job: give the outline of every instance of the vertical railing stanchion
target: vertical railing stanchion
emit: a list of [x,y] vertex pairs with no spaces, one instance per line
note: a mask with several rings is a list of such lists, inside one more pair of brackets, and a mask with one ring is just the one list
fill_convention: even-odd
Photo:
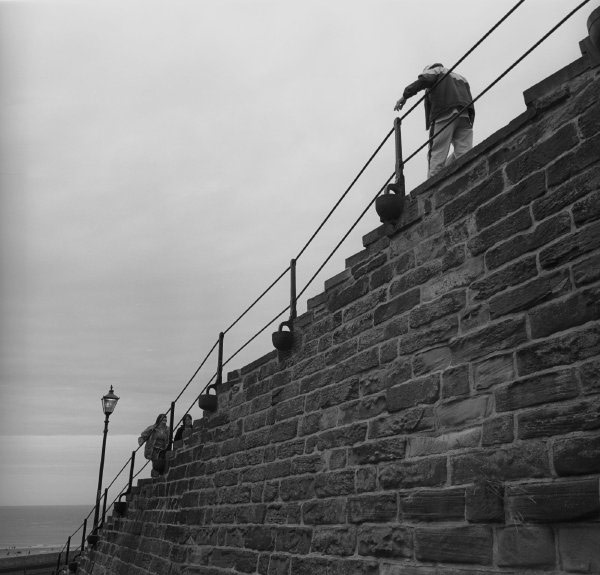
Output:
[[87,518],[85,518],[83,524],[82,536],[81,547],[81,553],[83,553],[85,548],[86,533],[87,525]]
[[107,498],[108,488],[106,488],[104,492],[103,499],[102,521],[102,527],[104,526],[106,513],[107,502]]
[[402,153],[401,120],[398,116],[394,121],[395,143],[395,182],[387,185],[383,194],[377,196],[375,203],[375,209],[382,223],[387,224],[398,222],[404,210],[405,194],[404,163]]
[[218,386],[222,384],[223,357],[223,350],[224,334],[222,331],[219,335],[218,359],[218,369],[217,374],[216,385]]
[[131,461],[129,477],[128,488],[126,493],[128,494],[131,492],[132,488],[133,478],[134,472],[135,456],[136,452],[132,450]]
[[65,560],[65,565],[68,565],[69,561],[70,548],[71,540],[71,536],[69,536],[67,542]]
[[59,573],[60,569],[60,564],[62,553],[63,552],[59,552],[57,559],[56,573]]
[[295,320],[297,316],[296,303],[297,296],[296,295],[296,259],[292,258],[290,264],[290,291],[291,289],[290,297],[290,324]]
[[173,446],[173,436],[174,420],[175,402],[171,402],[170,415],[169,441],[169,450],[171,450]]
[[403,161],[402,146],[401,123],[401,119],[397,117],[394,121],[395,140],[396,158],[395,170],[396,174],[396,194],[405,195],[404,163]]

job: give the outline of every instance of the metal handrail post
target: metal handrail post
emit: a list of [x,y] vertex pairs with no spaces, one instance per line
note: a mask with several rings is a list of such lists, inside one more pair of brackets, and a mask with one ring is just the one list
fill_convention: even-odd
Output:
[[398,116],[394,121],[395,142],[396,156],[395,172],[396,174],[396,193],[398,194],[405,195],[404,163],[402,156],[402,145],[401,124],[401,120]]
[[290,301],[290,322],[296,319],[297,316],[296,303],[297,298],[296,293],[296,259],[291,259],[290,266],[290,282],[291,286]]
[[169,441],[169,450],[171,450],[173,446],[173,436],[174,420],[175,402],[171,402],[170,417]]
[[217,386],[221,385],[222,381],[223,357],[223,350],[224,334],[222,331],[219,335],[218,361],[218,367],[216,383]]
[[65,560],[65,565],[68,565],[69,561],[70,548],[71,540],[71,536],[69,536],[67,542]]
[[86,533],[87,527],[87,518],[84,519],[82,535],[81,548],[81,553],[83,553],[85,548]]
[[135,456],[136,452],[132,450],[131,461],[129,479],[127,493],[126,491],[127,494],[131,493],[133,480],[134,472]]
[[104,526],[106,513],[107,502],[107,498],[108,488],[106,488],[104,492],[103,501],[102,520],[102,527]]

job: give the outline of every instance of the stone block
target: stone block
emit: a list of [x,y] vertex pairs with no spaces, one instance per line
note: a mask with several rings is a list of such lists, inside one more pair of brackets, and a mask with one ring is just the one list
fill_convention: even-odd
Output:
[[572,404],[543,407],[519,413],[517,417],[518,439],[526,439],[562,435],[577,431],[587,431],[600,428],[600,405],[583,401]]
[[538,277],[524,284],[496,295],[489,300],[490,317],[493,319],[509,314],[530,309],[546,301],[559,297],[567,292],[571,289],[571,283],[568,270],[562,270],[557,272]]
[[564,400],[576,397],[579,393],[575,369],[568,369],[529,377],[515,381],[496,389],[494,396],[495,398],[496,412],[512,411],[527,407]]
[[502,174],[498,171],[483,182],[467,191],[446,204],[443,210],[444,225],[447,226],[453,222],[461,218],[474,213],[477,208],[501,193],[504,189],[504,184]]
[[358,530],[357,541],[358,539],[358,555],[365,556],[396,558],[411,558],[413,550],[411,530],[392,525],[361,525]]
[[532,338],[538,338],[545,337],[559,331],[564,331],[572,327],[578,326],[587,322],[600,319],[600,287],[581,291],[563,299],[533,310],[529,313]]
[[542,172],[537,172],[502,194],[480,208],[475,213],[475,217],[478,230],[481,230],[495,223],[499,220],[527,205],[537,198],[541,196],[546,192],[545,177]]
[[514,439],[514,419],[513,415],[504,415],[499,417],[489,418],[483,421],[481,442],[482,440],[482,446],[488,446],[507,443],[511,443]]
[[295,556],[291,558],[291,568],[290,572],[294,575],[328,575],[328,570],[329,562],[327,559],[310,557],[297,557]]
[[304,476],[300,477],[286,478],[281,480],[280,485],[280,498],[284,501],[310,499],[314,496],[314,484],[315,480],[313,476]]
[[470,486],[466,489],[465,505],[465,516],[467,521],[471,523],[496,523],[504,521],[504,504],[503,500],[504,492],[504,488],[502,482],[495,479],[482,477],[476,480],[474,484]]
[[246,548],[262,551],[271,551],[274,549],[275,533],[273,528],[259,525],[255,525],[252,529],[245,530],[244,539],[244,544]]
[[507,522],[546,523],[557,523],[600,518],[599,482],[598,478],[555,481],[557,482],[508,486],[506,490],[506,508]]
[[559,552],[563,569],[569,572],[586,573],[600,573],[600,525],[597,524],[593,525],[586,525],[560,526],[558,530]]
[[441,395],[442,399],[446,399],[468,395],[470,392],[470,385],[469,364],[464,364],[459,366],[453,367],[446,370],[442,373],[442,384]]
[[489,269],[495,269],[506,263],[516,259],[527,253],[535,251],[541,247],[550,244],[553,240],[566,234],[571,231],[571,218],[569,212],[562,212],[555,216],[541,222],[530,232],[517,235],[497,245],[488,251],[485,256],[485,261]]
[[404,293],[399,296],[375,308],[373,318],[374,324],[377,325],[390,319],[395,316],[400,315],[412,309],[420,303],[420,290],[417,288]]
[[449,347],[445,346],[431,349],[421,353],[416,354],[413,359],[413,372],[415,376],[420,376],[434,371],[438,371],[447,368],[451,363],[452,355]]
[[595,222],[569,235],[562,238],[540,251],[539,258],[540,265],[544,269],[552,269],[556,267],[561,266],[588,253],[600,248],[600,222]]
[[317,497],[322,498],[335,496],[346,495],[354,493],[354,470],[350,469],[345,470],[323,473],[316,475],[314,479],[314,491]]
[[580,174],[597,162],[598,158],[597,150],[600,148],[600,135],[597,134],[595,137],[587,139],[579,146],[570,153],[563,156],[557,160],[547,168],[547,182],[549,187],[554,187]]
[[419,491],[400,496],[400,503],[401,519],[411,521],[443,521],[464,520],[465,514],[465,488],[451,488],[446,489]]
[[436,437],[428,436],[411,436],[407,438],[406,457],[409,458],[420,457],[429,455],[444,454],[450,451],[470,447],[478,446],[481,438],[481,433],[479,428],[473,428],[444,434]]
[[451,473],[451,483],[457,485],[470,483],[488,478],[503,481],[530,478],[550,477],[550,467],[547,451],[543,442],[529,442],[490,451],[473,452],[460,455],[450,455]]
[[600,191],[596,191],[575,203],[572,209],[574,221],[578,227],[582,226],[590,222],[600,219]]
[[425,348],[447,343],[458,331],[458,317],[450,316],[435,321],[419,330],[412,331],[408,334],[400,337],[398,345],[399,352],[403,355],[408,355]]
[[359,423],[323,432],[317,436],[316,444],[317,449],[322,450],[346,446],[350,446],[365,440],[367,432],[367,423]]
[[493,539],[491,529],[483,526],[465,526],[467,527],[420,528],[415,530],[415,555],[418,560],[437,562],[488,565],[492,564],[493,548]]
[[463,191],[472,187],[488,175],[488,167],[485,158],[481,158],[475,165],[467,167],[464,172],[461,169],[460,175],[456,179],[444,180],[434,195],[434,201],[436,208],[439,208],[463,192]]
[[398,506],[396,494],[391,493],[386,494],[368,495],[353,496],[348,498],[348,523],[375,523],[395,521],[398,513]]
[[591,327],[571,332],[549,339],[534,343],[517,351],[517,358],[518,374],[525,375],[560,365],[570,365],[576,362],[584,360],[596,355],[600,346],[600,325],[592,325]]
[[577,287],[593,283],[600,279],[600,254],[597,254],[585,259],[578,263],[573,265],[573,275],[575,283]]
[[470,360],[479,358],[484,355],[488,355],[496,351],[500,351],[514,347],[528,340],[525,325],[525,320],[522,318],[514,318],[491,324],[481,329],[461,337],[457,337],[449,343],[453,354],[454,363],[463,363]]
[[386,410],[386,399],[384,394],[376,396],[366,397],[360,400],[343,405],[339,409],[339,423],[345,424],[366,419],[370,419],[380,414]]
[[310,552],[311,541],[312,537],[312,528],[302,527],[276,527],[275,551],[285,552],[302,555]]
[[416,431],[424,431],[433,429],[435,423],[433,413],[433,408],[430,406],[423,406],[396,413],[383,417],[375,419],[369,422],[369,430],[368,437],[371,439],[379,437],[387,437],[407,433],[412,433]]
[[375,466],[371,467],[364,467],[364,466],[356,470],[356,475],[355,479],[356,491],[358,493],[375,491],[377,487],[377,469]]
[[583,364],[579,368],[582,387],[584,394],[594,394],[600,392],[600,358]]
[[[429,261],[418,267],[410,270],[403,275],[393,281],[389,288],[390,298],[404,293],[413,288],[417,288],[436,276],[440,275],[442,267],[441,261],[438,259]],[[413,305],[418,305],[418,301]]]
[[511,381],[515,376],[514,360],[512,354],[505,354],[491,357],[479,362],[474,365],[473,371],[475,388],[479,390],[488,389],[494,386]]
[[498,531],[498,555],[497,564],[501,567],[548,568],[554,567],[556,562],[554,538],[551,527],[523,526],[517,527],[506,527]]
[[438,421],[438,429],[443,430],[457,428],[480,421],[488,415],[490,408],[490,400],[489,396],[477,396],[441,404],[435,408],[436,417]]
[[321,472],[324,467],[323,457],[319,454],[315,454],[302,457],[298,457],[292,460],[290,472],[291,475],[299,475],[311,473],[315,474]]
[[484,273],[484,258],[481,256],[467,258],[464,264],[455,269],[447,272],[438,278],[421,287],[421,297],[423,302],[433,300],[442,296],[454,290],[467,287]]
[[352,465],[362,465],[372,463],[378,463],[382,461],[390,461],[402,459],[404,457],[406,446],[406,440],[402,438],[391,438],[389,439],[381,439],[369,442],[353,447],[349,456],[349,463]]
[[338,345],[344,343],[358,335],[370,329],[373,325],[373,319],[372,314],[366,314],[348,322],[343,324],[333,332],[332,339],[332,344],[337,346]]
[[321,410],[349,401],[354,400],[358,398],[358,378],[353,378],[341,383],[328,386],[322,389],[316,391],[307,396],[306,401],[306,412]]
[[416,406],[423,403],[435,403],[439,397],[439,387],[440,377],[438,373],[420,378],[414,379],[390,388],[387,393],[387,408],[389,412],[393,412]]
[[345,499],[328,499],[326,500],[314,500],[308,501],[302,504],[302,518],[305,525],[337,524],[345,523],[347,512]]
[[479,255],[505,239],[518,233],[529,229],[532,225],[533,221],[528,207],[523,207],[518,211],[510,215],[496,223],[486,228],[467,242],[467,247],[473,256]]
[[365,561],[347,558],[348,559],[338,559],[330,560],[328,564],[328,575],[346,575],[350,574],[357,575],[379,575],[379,570],[378,563],[374,561]]
[[513,286],[521,284],[538,275],[536,257],[533,255],[517,261],[473,283],[470,287],[470,291],[473,301],[479,301],[486,300],[498,293],[503,291]]
[[267,575],[288,575],[291,562],[291,558],[288,556],[284,556],[272,555],[269,561]]
[[384,464],[380,466],[379,477],[379,482],[382,489],[405,489],[419,487],[433,487],[443,485],[446,481],[447,476],[446,457],[440,456],[435,457],[430,457],[413,461],[406,461],[398,463]]
[[297,434],[298,424],[298,419],[293,419],[291,420],[285,421],[274,425],[269,428],[270,434],[270,440],[272,443],[276,443],[290,440],[295,438]]
[[356,526],[343,526],[341,527],[319,527],[315,528],[312,539],[311,552],[329,555],[346,556],[353,555],[356,545]]
[[379,355],[377,347],[358,354],[334,367],[330,372],[330,376],[336,381],[341,381],[349,378],[379,366]]
[[361,277],[352,284],[348,286],[337,289],[334,289],[328,298],[328,307],[330,312],[334,312],[344,307],[367,294],[369,290],[369,282],[368,277]]
[[557,475],[562,476],[577,475],[600,474],[600,435],[592,435],[594,436],[571,437],[555,441],[553,445],[553,462]]
[[466,301],[466,289],[450,292],[435,300],[429,302],[413,309],[412,310],[409,317],[409,323],[411,328],[415,329],[428,324],[435,320],[450,314],[455,313],[464,308]]

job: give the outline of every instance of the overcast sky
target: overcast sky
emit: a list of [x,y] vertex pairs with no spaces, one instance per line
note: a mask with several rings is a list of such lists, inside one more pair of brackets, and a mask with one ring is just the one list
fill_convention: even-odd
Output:
[[[450,67],[517,0],[331,0],[7,1],[0,0],[0,239],[1,272],[0,389],[0,504],[94,504],[103,422],[100,399],[112,385],[121,399],[110,422],[105,479],[110,481],[136,447],[136,437],[176,397],[222,331],[283,271],[391,128],[395,101],[426,65],[438,60]],[[597,3],[592,1],[478,103],[474,137],[477,144],[525,110],[521,92],[580,56],[578,43],[586,34],[586,19]],[[457,70],[470,80],[474,96],[578,3],[570,0],[529,0]],[[298,263],[298,287],[303,286],[394,169],[393,138]],[[289,302],[287,278],[225,337],[225,359]],[[310,298],[322,290],[324,280],[344,269],[344,259],[362,249],[360,237],[380,224],[372,209],[307,293]],[[426,140],[422,108],[404,122],[405,156]],[[238,368],[270,351],[272,327],[231,362],[225,371]],[[180,401],[176,412],[185,411],[216,369],[215,354]],[[422,182],[427,169],[424,151],[405,166],[408,191]],[[306,295],[298,304],[299,313],[306,311]]]

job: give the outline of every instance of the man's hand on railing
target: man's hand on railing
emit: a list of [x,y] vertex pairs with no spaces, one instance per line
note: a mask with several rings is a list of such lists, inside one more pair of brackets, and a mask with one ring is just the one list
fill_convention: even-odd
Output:
[[402,109],[406,102],[406,99],[403,97],[401,97],[397,102],[394,108],[395,111],[399,111]]

